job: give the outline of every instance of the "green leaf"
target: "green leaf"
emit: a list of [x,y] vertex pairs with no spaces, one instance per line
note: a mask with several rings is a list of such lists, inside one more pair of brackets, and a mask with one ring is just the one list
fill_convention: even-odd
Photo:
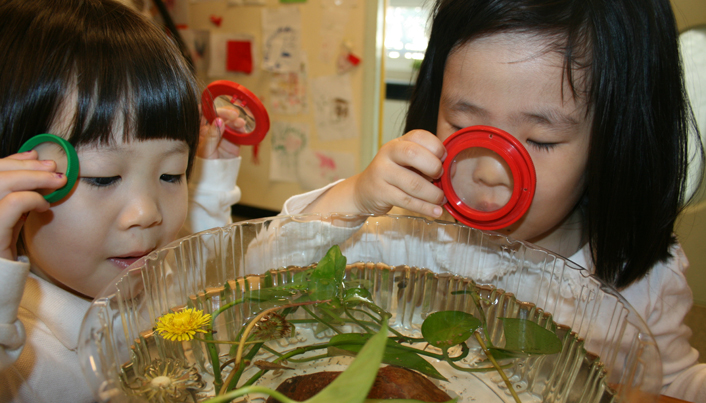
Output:
[[[388,364],[415,370],[430,377],[446,381],[448,380],[442,375],[438,371],[432,364],[414,352],[400,347],[394,340],[388,339],[382,362]],[[341,350],[350,353],[358,353],[366,341],[370,338],[370,334],[347,333],[345,334],[335,335],[330,341],[332,345],[328,350],[330,356],[342,355]]]
[[293,277],[293,282],[283,287],[296,287],[304,292],[308,292],[312,301],[333,299],[342,294],[343,280],[346,264],[346,258],[342,255],[338,245],[334,245],[329,249],[324,257],[319,261],[315,267],[296,273]]
[[555,333],[544,328],[532,321],[524,319],[512,318],[501,318],[503,322],[503,326],[505,339],[505,349],[497,349],[500,351],[508,351],[516,354],[520,353],[525,355],[552,354],[560,352],[562,348],[562,342]]
[[342,373],[330,384],[316,395],[310,399],[306,400],[307,403],[328,403],[332,402],[347,403],[363,403],[366,399],[375,379],[382,360],[386,345],[388,330],[387,322],[383,321],[380,331],[367,341],[357,356],[347,369]]
[[470,314],[460,311],[441,311],[430,314],[425,320],[422,325],[422,334],[425,340],[430,344],[444,350],[464,342],[481,326],[481,321]]
[[370,292],[364,287],[357,286],[352,288],[346,288],[344,294],[343,299],[343,303],[349,308],[358,306],[364,303],[372,303],[372,296]]
[[319,262],[311,274],[309,280],[309,286],[310,298],[313,300],[326,300],[334,298],[342,294],[340,291],[343,285],[343,279],[346,263],[346,259],[342,254],[338,245],[333,245]]
[[327,252],[325,256],[318,263],[311,277],[312,280],[327,279],[332,279],[340,284],[343,280],[347,259],[342,254],[338,245],[333,245]]

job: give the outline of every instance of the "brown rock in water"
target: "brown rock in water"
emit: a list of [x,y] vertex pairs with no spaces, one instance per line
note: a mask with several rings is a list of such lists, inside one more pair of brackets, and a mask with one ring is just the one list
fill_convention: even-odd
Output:
[[[445,402],[452,399],[424,376],[416,372],[403,368],[391,366],[387,366],[380,369],[367,398],[372,399],[414,399],[427,402]],[[277,387],[277,391],[294,400],[303,401],[312,397],[332,382],[341,372],[325,371],[311,374],[290,377]],[[269,397],[266,403],[280,403],[276,399]]]

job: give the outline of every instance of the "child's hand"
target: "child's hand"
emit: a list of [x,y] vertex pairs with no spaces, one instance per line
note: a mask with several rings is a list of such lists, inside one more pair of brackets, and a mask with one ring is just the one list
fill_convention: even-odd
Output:
[[42,189],[55,190],[66,184],[66,176],[55,172],[57,164],[52,160],[39,161],[37,151],[30,151],[20,154],[16,154],[0,159],[0,258],[12,260],[17,260],[16,245],[20,231],[27,213],[31,211],[43,212],[49,209],[50,205],[37,190]]
[[355,191],[354,195],[356,204],[362,213],[381,214],[387,213],[394,205],[428,216],[439,217],[442,212],[441,207],[444,197],[442,190],[430,182],[442,175],[442,161],[446,154],[443,144],[434,134],[421,130],[414,130],[385,144],[379,151],[369,166],[356,177]]
[[374,214],[385,214],[395,205],[428,216],[437,218],[441,216],[444,197],[442,190],[433,184],[432,180],[440,178],[443,170],[442,162],[446,155],[446,150],[441,141],[432,133],[421,130],[414,130],[385,144],[379,151],[370,164],[363,172],[348,179],[329,190],[307,208],[305,212],[334,212]]
[[199,144],[197,151],[197,156],[206,159],[226,159],[238,157],[240,154],[239,146],[228,141],[222,138],[226,125],[237,131],[244,132],[245,122],[234,109],[222,108],[217,111],[219,116],[210,124],[204,119],[202,119],[202,124],[200,129]]

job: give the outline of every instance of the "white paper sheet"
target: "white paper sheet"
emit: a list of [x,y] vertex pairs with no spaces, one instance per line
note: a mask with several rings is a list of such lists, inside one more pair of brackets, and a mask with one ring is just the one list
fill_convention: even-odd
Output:
[[299,156],[307,146],[309,137],[310,128],[309,124],[293,122],[273,121],[269,134],[271,141],[272,147],[270,159],[270,172],[269,177],[271,181],[298,182],[298,177],[297,173]]
[[317,77],[311,80],[311,89],[317,127],[318,138],[323,141],[327,141],[343,139],[354,138],[359,135],[355,114],[350,76],[349,74]]
[[269,8],[263,9],[262,17],[263,41],[263,59],[262,68],[268,71],[282,73],[299,71],[300,65],[302,47],[301,44],[301,20],[300,11],[298,6],[285,6],[277,8]]
[[269,86],[270,92],[270,103],[268,111],[273,114],[309,114],[308,101],[308,97],[306,63],[302,62],[300,72],[278,73],[272,73]]

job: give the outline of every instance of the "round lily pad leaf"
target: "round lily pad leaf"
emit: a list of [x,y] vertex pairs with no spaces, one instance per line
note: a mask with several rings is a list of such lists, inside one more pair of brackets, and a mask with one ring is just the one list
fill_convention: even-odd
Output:
[[481,321],[470,314],[460,311],[441,311],[430,314],[425,320],[422,325],[422,334],[425,340],[430,344],[444,350],[464,342],[481,326]]

